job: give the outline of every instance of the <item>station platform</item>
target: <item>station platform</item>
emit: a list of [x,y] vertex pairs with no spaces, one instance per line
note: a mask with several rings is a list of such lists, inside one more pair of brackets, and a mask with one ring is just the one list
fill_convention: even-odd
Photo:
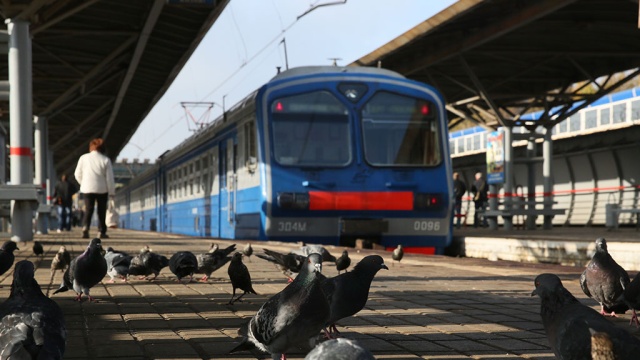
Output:
[[[545,272],[558,274],[568,289],[586,304],[598,310],[597,303],[583,294],[578,283],[582,267],[471,258],[409,254],[399,263],[392,263],[390,252],[348,249],[353,265],[364,256],[375,253],[382,255],[390,270],[381,270],[374,279],[366,308],[354,317],[339,321],[338,327],[344,337],[357,340],[379,359],[528,359],[549,360],[554,358],[544,333],[539,314],[539,298],[530,296],[535,276]],[[246,295],[243,302],[227,306],[232,290],[225,267],[213,273],[209,282],[178,283],[167,267],[155,281],[134,280],[110,282],[107,276],[91,293],[99,301],[76,303],[72,291],[51,296],[64,310],[68,332],[67,359],[256,359],[256,355],[246,352],[229,355],[228,351],[238,344],[237,329],[258,311],[264,302],[287,285],[285,277],[271,264],[254,256],[246,264],[251,272],[255,290],[261,295]],[[235,242],[240,250],[246,241],[233,242],[164,234],[114,229],[109,231],[110,238],[103,241],[103,246],[135,254],[146,244],[154,251],[169,256],[180,249],[197,253],[207,251],[212,241],[223,247]],[[36,278],[45,292],[57,289],[63,274],[59,273],[50,281],[49,263],[61,244],[76,256],[86,248],[88,241],[80,238],[80,230],[35,236],[45,247],[44,259],[37,259],[31,252],[31,243],[21,244],[15,260],[29,259],[37,265]],[[300,244],[272,242],[252,242],[255,253],[264,248],[285,252],[295,248]],[[0,276],[0,299],[9,295],[12,271]],[[611,321],[639,336],[640,330],[628,325],[630,313]],[[470,230],[467,239],[492,236],[484,229],[476,231]],[[326,276],[336,276],[337,270],[328,263],[322,268]],[[304,359],[305,352],[288,354],[290,359]],[[339,255],[343,248],[329,247],[331,254]],[[585,234],[585,238],[594,238],[594,234]]]
[[448,255],[488,259],[538,263],[547,263],[583,267],[587,264],[595,251],[595,240],[601,236],[607,240],[608,251],[619,264],[628,271],[640,271],[640,240],[640,232],[635,228],[626,227],[613,230],[609,230],[603,226],[585,227],[555,227],[550,230],[544,230],[540,228],[533,230],[525,230],[521,229],[506,231],[502,228],[495,230],[469,226],[454,230],[453,244],[447,251]]

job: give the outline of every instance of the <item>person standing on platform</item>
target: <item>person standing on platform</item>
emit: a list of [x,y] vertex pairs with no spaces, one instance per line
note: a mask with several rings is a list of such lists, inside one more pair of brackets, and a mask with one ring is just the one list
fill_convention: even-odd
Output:
[[462,215],[461,211],[462,205],[462,198],[466,192],[467,188],[465,182],[460,179],[460,174],[457,172],[453,172],[453,183],[455,199],[455,203],[454,212],[456,220],[456,228],[460,229],[461,225],[461,219]]
[[67,174],[62,174],[58,183],[56,184],[54,192],[55,205],[57,205],[57,211],[59,222],[59,226],[57,230],[58,234],[64,230],[71,231],[71,224],[73,196],[77,191],[76,186],[71,182],[67,180]]
[[[480,225],[480,221],[481,213],[484,212],[485,208],[488,198],[488,186],[481,172],[477,172],[475,175],[475,180],[472,186],[471,191],[474,195],[474,203],[475,207],[474,218],[474,228],[476,228]],[[486,217],[482,216],[482,226],[487,227],[488,225]]]
[[106,222],[105,223],[108,199],[115,195],[115,184],[112,166],[110,159],[104,155],[106,149],[102,138],[91,139],[89,147],[89,153],[82,155],[79,160],[74,174],[76,179],[80,184],[80,191],[84,196],[85,210],[83,222],[83,229],[82,238],[89,238],[89,231],[95,205],[97,202],[97,209],[99,225],[99,238],[108,238]]

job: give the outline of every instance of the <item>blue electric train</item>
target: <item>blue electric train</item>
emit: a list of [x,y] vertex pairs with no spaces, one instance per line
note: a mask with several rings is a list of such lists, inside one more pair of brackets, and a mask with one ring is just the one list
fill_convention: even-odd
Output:
[[155,231],[216,238],[295,241],[350,246],[359,238],[389,247],[401,244],[410,250],[441,253],[451,240],[452,180],[446,113],[442,96],[433,88],[384,69],[356,67],[300,67],[282,72],[213,122],[178,146],[162,155],[152,169],[137,177],[117,192],[116,200],[123,228]]

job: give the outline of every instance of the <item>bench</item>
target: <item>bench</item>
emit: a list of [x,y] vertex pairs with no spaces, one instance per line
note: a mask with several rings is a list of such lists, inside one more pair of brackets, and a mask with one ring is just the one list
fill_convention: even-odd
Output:
[[636,214],[636,232],[640,226],[640,208],[622,208],[616,204],[606,204],[605,208],[605,212],[606,220],[605,219],[606,227],[610,230],[619,228],[619,223],[618,218],[621,213],[627,213]]

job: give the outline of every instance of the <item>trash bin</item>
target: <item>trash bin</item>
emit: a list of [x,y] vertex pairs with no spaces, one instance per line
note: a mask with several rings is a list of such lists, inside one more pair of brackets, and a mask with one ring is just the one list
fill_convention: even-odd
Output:
[[608,229],[617,229],[618,227],[618,218],[620,206],[617,204],[610,203],[605,205],[605,224]]

